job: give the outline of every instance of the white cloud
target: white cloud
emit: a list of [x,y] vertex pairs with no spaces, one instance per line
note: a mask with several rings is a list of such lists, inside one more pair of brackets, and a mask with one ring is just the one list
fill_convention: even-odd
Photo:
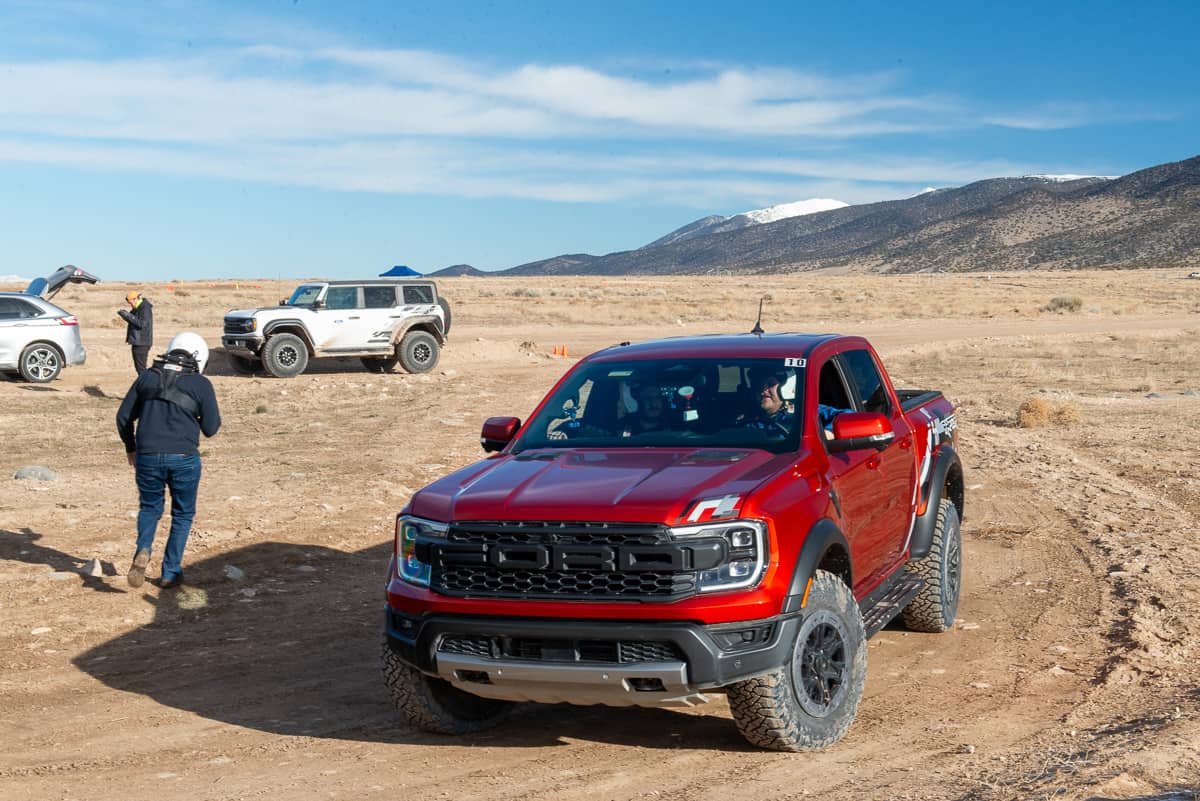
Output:
[[[428,51],[363,49],[307,44],[304,32],[289,37],[290,46],[268,44],[212,50],[184,58],[40,60],[0,64],[0,159],[106,170],[167,173],[338,190],[604,202],[647,198],[696,206],[767,205],[812,196],[836,197],[855,202],[909,194],[930,183],[955,184],[993,175],[1044,172],[1043,165],[858,156],[847,147],[855,138],[955,128],[968,116],[955,99],[905,94],[897,74],[826,76],[785,69],[699,64],[651,81],[577,64],[497,66]],[[761,156],[758,152],[811,151],[832,142],[842,150],[828,157]]]
[[1156,110],[1128,107],[1116,108],[1104,103],[1091,104],[1068,102],[1047,102],[1025,109],[995,113],[985,116],[983,120],[986,124],[1017,129],[1043,131],[1075,128],[1104,123],[1124,123],[1155,120],[1159,121],[1171,119],[1172,115]]

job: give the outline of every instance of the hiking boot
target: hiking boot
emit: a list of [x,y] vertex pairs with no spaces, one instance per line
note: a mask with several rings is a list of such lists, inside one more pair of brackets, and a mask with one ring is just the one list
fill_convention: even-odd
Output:
[[169,579],[165,579],[161,577],[152,581],[153,585],[163,590],[174,589],[180,587],[183,583],[183,574],[181,573]]
[[127,581],[130,587],[139,587],[143,584],[145,576],[145,572],[150,560],[150,552],[147,550],[139,550],[135,555],[131,566],[127,574]]

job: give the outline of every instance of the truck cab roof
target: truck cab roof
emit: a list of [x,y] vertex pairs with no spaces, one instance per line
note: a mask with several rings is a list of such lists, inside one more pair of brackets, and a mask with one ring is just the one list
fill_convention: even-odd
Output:
[[599,360],[669,358],[709,358],[734,355],[746,358],[806,358],[817,346],[840,339],[858,339],[837,334],[789,333],[761,334],[744,333],[686,336],[658,339],[634,344],[622,343],[599,352],[591,357]]

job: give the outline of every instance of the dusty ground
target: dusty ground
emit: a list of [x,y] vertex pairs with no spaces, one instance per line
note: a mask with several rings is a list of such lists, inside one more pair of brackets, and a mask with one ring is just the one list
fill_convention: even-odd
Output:
[[[99,799],[386,798],[391,799],[1190,798],[1200,792],[1200,362],[1200,282],[1163,272],[869,278],[800,276],[763,279],[753,291],[741,279],[507,280],[453,279],[441,283],[455,310],[455,329],[437,372],[424,376],[367,374],[356,362],[326,362],[296,380],[232,376],[217,354],[210,370],[226,421],[219,437],[207,442],[198,518],[185,561],[191,590],[130,589],[122,576],[132,554],[136,492],[112,420],[133,374],[115,315],[127,285],[71,286],[57,300],[81,318],[90,360],[47,387],[0,382],[0,799]],[[385,699],[376,660],[393,515],[415,487],[479,457],[478,426],[488,414],[525,414],[571,361],[548,354],[563,344],[573,357],[616,341],[686,333],[749,330],[763,294],[767,330],[833,330],[871,336],[901,386],[941,388],[959,405],[968,490],[964,532],[966,576],[959,626],[942,636],[887,629],[870,642],[868,692],[848,738],[823,754],[784,755],[753,750],[740,741],[722,700],[690,712],[533,706],[505,729],[460,740],[416,733],[397,721]],[[156,306],[160,348],[180,328],[197,329],[215,344],[225,309],[276,301],[288,286],[188,283],[145,287]],[[1017,426],[1017,410],[1032,396],[1061,411],[1039,428]],[[11,480],[22,465],[44,465],[59,473],[54,483]],[[1042,310],[1059,296],[1082,301],[1074,313]],[[104,576],[85,575],[90,559],[102,560]],[[239,582],[224,576],[231,564],[246,573]]]

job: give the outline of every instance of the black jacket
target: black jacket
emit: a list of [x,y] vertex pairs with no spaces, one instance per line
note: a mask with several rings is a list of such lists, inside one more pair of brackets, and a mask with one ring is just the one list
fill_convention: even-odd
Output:
[[127,322],[126,343],[134,346],[153,347],[153,315],[152,304],[144,298],[133,311],[122,309],[118,311],[119,316]]
[[[211,438],[219,430],[221,423],[216,397],[210,380],[194,371],[180,370],[174,365],[157,363],[138,377],[122,401],[116,417],[117,427],[127,452],[198,455],[199,433]],[[193,399],[199,411],[194,415],[176,403],[157,397],[162,387],[166,370],[177,371],[174,386]]]

